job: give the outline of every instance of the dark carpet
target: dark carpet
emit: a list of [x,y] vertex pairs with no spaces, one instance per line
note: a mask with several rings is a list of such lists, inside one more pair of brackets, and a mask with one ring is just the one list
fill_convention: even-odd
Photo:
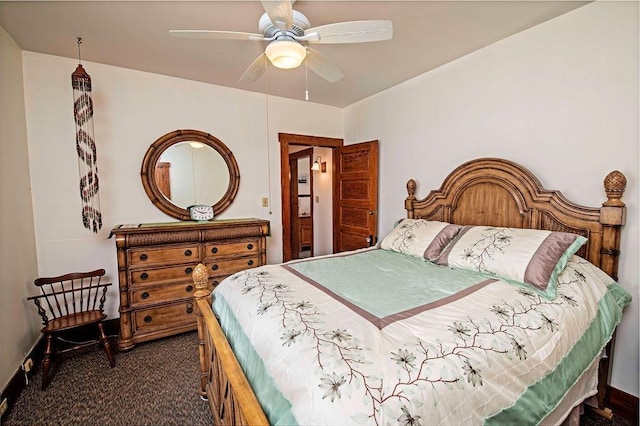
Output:
[[[210,425],[213,421],[207,402],[200,399],[196,392],[199,379],[197,344],[197,333],[193,332],[137,345],[132,351],[116,354],[116,368],[110,369],[104,351],[93,348],[68,356],[63,355],[52,367],[53,377],[47,391],[41,391],[41,368],[39,368],[19,397],[3,424],[9,425]],[[581,419],[581,426],[631,426],[632,422],[614,416],[613,422],[590,412],[586,412]]]
[[193,332],[137,345],[133,350],[116,354],[116,367],[110,369],[105,353],[95,347],[73,354],[65,354],[52,364],[53,377],[46,391],[41,391],[41,367],[22,392],[3,424],[10,425],[209,425],[213,422],[207,402],[202,400],[196,392],[199,379],[199,371],[197,345],[197,333]]

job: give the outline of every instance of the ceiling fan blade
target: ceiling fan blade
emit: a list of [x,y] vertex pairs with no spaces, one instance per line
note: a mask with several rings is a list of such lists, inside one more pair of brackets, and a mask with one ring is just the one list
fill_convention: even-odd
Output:
[[[312,43],[334,44],[345,43],[355,43],[381,41],[392,39],[393,33],[392,21],[386,20],[370,20],[368,21],[358,21],[335,23],[316,27],[305,30],[305,35],[310,37],[306,40]],[[319,39],[313,37],[314,33],[318,33]]]
[[292,28],[293,17],[292,2],[291,0],[261,0],[263,7],[272,23],[278,28],[282,30]]
[[260,41],[266,38],[261,34],[240,32],[224,31],[202,30],[170,30],[169,32],[172,36],[185,38],[206,39],[242,40],[251,40]]
[[331,83],[333,83],[345,77],[344,73],[337,65],[315,50],[307,47],[306,65],[307,63],[308,68],[321,77]]
[[266,70],[268,60],[267,55],[263,53],[250,65],[240,78],[240,82],[252,82],[257,80]]

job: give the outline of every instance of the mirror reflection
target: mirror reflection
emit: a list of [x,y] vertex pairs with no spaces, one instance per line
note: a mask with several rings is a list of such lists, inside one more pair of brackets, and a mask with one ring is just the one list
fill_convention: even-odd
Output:
[[229,183],[229,172],[224,158],[213,148],[200,142],[194,141],[185,141],[170,146],[163,152],[156,164],[156,181],[158,188],[165,198],[177,206],[184,208],[194,204],[212,205],[222,198],[227,190]]
[[144,189],[152,203],[163,212],[179,220],[191,220],[187,207],[196,204],[212,206],[215,218],[226,211],[233,202],[239,187],[240,175],[238,166],[233,154],[223,142],[210,134],[197,130],[188,129],[173,131],[162,136],[152,143],[146,153],[142,163],[141,178]]

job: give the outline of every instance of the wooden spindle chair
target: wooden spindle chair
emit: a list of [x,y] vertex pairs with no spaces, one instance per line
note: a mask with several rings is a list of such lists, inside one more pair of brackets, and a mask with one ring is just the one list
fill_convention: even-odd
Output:
[[[34,301],[42,320],[44,326],[41,330],[46,340],[46,347],[43,365],[42,390],[46,389],[50,380],[49,371],[53,355],[62,353],[101,343],[107,356],[111,367],[115,366],[110,343],[106,336],[102,322],[107,316],[103,311],[107,288],[112,283],[100,283],[101,279],[105,272],[104,268],[89,272],[76,272],[54,277],[40,277],[33,282],[40,290],[42,294],[27,298]],[[79,343],[70,341],[62,337],[74,330],[87,327],[97,327],[98,339]],[[60,348],[60,342],[72,345],[64,349]]]

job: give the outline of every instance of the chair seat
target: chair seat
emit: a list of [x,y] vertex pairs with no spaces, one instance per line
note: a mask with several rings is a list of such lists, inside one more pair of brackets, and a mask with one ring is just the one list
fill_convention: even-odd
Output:
[[81,312],[74,314],[72,314],[56,318],[48,322],[46,326],[42,328],[41,332],[56,332],[90,324],[99,322],[105,319],[108,316],[97,309],[92,311]]

